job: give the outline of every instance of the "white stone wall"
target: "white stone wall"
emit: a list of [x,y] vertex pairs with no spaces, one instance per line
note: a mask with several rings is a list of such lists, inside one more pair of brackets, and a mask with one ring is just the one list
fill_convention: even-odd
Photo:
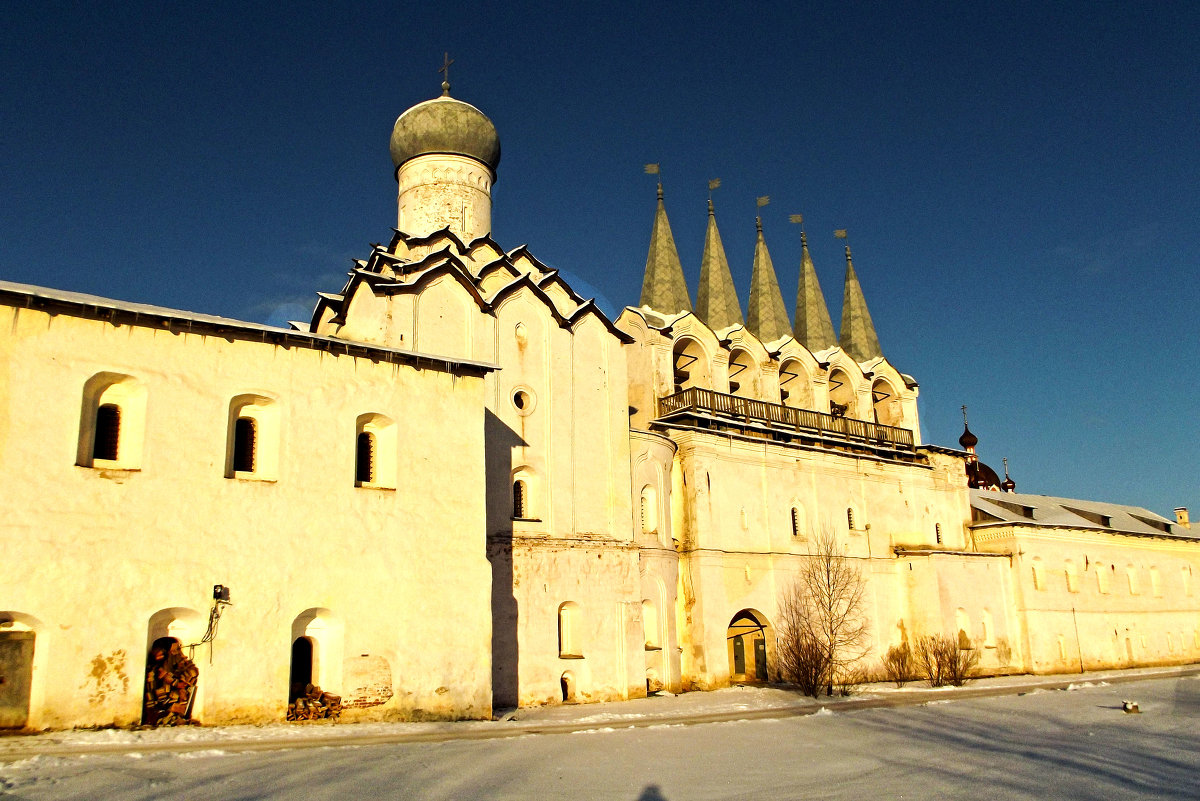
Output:
[[[348,713],[348,717],[485,717],[489,715],[489,569],[485,554],[483,378],[293,348],[3,308],[0,316],[0,481],[6,499],[0,525],[0,579],[6,607],[38,634],[31,725],[58,727],[138,722],[147,649],[154,636],[170,631],[186,643],[198,641],[205,629],[214,583],[230,586],[233,598],[212,644],[194,649],[201,676],[197,715],[206,722],[281,720],[287,702],[291,640],[307,631],[319,641],[318,684],[350,698],[365,695],[347,681],[362,674],[364,657],[391,672],[388,702]],[[145,391],[145,413],[124,417],[122,438],[141,434],[141,456],[119,468],[77,466],[83,396],[88,379],[102,372],[132,376]],[[259,445],[274,450],[275,468],[268,477],[226,478],[230,400],[246,393],[269,400],[278,430]],[[383,414],[395,422],[398,447],[380,458],[395,459],[396,489],[354,486],[356,420],[365,413]]]

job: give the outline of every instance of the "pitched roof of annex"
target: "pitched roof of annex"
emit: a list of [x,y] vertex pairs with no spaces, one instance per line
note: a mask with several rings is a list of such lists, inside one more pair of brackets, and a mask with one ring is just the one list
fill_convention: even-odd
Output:
[[1141,507],[1077,499],[972,489],[970,493],[972,507],[986,519],[976,521],[973,527],[1012,525],[1034,527],[1085,529],[1126,534],[1193,540],[1200,539],[1197,535],[1162,516]]
[[246,341],[262,342],[287,347],[301,347],[328,352],[334,355],[346,355],[455,373],[480,375],[499,369],[497,365],[475,360],[458,359],[358,342],[229,318],[19,283],[0,281],[0,304],[38,310],[52,315],[63,314],[83,318],[181,333],[209,334]]

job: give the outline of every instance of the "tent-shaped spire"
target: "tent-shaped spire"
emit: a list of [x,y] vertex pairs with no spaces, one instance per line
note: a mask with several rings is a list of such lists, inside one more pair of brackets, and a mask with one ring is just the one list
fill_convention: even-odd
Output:
[[659,182],[656,212],[651,234],[651,239],[639,305],[647,306],[661,313],[672,314],[692,310],[691,304],[681,264],[665,209],[662,186]]
[[839,344],[843,350],[860,363],[882,355],[882,351],[859,281],[852,264],[850,247],[846,246],[847,265]]
[[802,255],[793,332],[795,339],[805,346],[808,350],[814,353],[837,345],[837,341],[826,302],[820,287],[808,246],[805,233],[801,231]]
[[746,327],[762,342],[771,342],[790,335],[791,327],[777,279],[762,231],[761,218],[756,218],[757,236],[755,249]]
[[696,307],[696,315],[712,329],[716,330],[743,324],[743,317],[725,252],[715,219],[711,198],[708,202],[708,220],[702,259]]

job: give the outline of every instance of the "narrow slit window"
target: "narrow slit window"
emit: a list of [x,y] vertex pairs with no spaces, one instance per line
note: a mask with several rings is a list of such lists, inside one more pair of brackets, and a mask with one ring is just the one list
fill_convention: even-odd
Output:
[[935,532],[936,544],[940,545],[943,544],[943,540],[942,531],[940,523],[935,523]]
[[375,457],[376,445],[374,436],[371,432],[363,431],[358,434],[356,440],[356,467],[355,480],[357,485],[370,484],[376,481]]
[[801,537],[801,528],[799,512],[798,508],[792,506],[791,513],[791,519],[792,533],[793,537]]
[[101,404],[96,411],[93,458],[99,460],[117,461],[119,452],[121,413],[120,407],[114,404]]
[[528,511],[528,503],[526,482],[520,478],[513,482],[513,517],[519,519],[526,519]]
[[848,508],[846,513],[847,515],[848,527],[850,531],[855,530],[855,526],[854,511],[852,508]]
[[246,417],[240,417],[235,421],[233,466],[234,472],[254,473],[256,465],[256,420]]

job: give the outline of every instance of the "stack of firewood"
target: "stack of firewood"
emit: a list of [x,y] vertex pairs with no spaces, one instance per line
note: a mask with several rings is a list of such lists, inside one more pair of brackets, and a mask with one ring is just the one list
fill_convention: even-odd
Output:
[[191,718],[192,703],[198,681],[199,671],[193,662],[183,655],[180,645],[176,642],[170,645],[166,654],[163,648],[156,648],[151,654],[151,663],[147,673],[146,690],[144,702],[144,723],[155,726],[189,724],[194,722]]
[[342,711],[342,698],[331,693],[323,692],[320,687],[310,683],[305,686],[304,694],[294,699],[289,705],[287,711],[287,721],[293,721],[327,719],[337,719]]

